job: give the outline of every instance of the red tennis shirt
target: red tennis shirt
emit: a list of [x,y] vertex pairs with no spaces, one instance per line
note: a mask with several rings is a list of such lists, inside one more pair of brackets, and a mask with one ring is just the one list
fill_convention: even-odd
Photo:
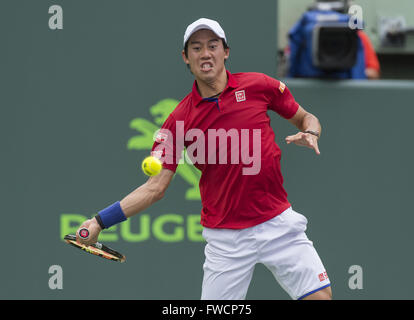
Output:
[[271,109],[287,120],[294,116],[299,106],[284,83],[261,73],[231,73],[227,71],[228,81],[226,88],[217,98],[203,99],[200,95],[195,81],[192,90],[177,106],[164,123],[152,149],[152,154],[162,159],[164,168],[175,172],[181,157],[181,163],[185,160],[181,156],[184,146],[195,167],[202,172],[199,184],[202,204],[201,223],[205,227],[216,228],[242,229],[256,225],[275,217],[291,206],[287,199],[287,194],[283,186],[283,179],[280,166],[281,152],[275,141],[275,137],[267,111]]

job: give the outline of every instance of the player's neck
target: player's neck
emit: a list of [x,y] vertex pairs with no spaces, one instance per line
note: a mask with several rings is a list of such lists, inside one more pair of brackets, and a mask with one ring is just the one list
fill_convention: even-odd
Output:
[[214,96],[222,92],[226,88],[228,79],[227,78],[227,74],[225,69],[223,69],[223,71],[220,75],[220,76],[211,81],[205,81],[201,79],[196,79],[197,83],[198,90],[202,98],[206,98],[209,97]]

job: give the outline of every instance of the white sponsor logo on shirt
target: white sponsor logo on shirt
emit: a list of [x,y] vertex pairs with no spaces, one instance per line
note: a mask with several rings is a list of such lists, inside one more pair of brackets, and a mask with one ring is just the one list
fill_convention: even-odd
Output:
[[240,90],[240,91],[235,92],[236,101],[239,102],[241,102],[246,100],[245,92],[244,90]]

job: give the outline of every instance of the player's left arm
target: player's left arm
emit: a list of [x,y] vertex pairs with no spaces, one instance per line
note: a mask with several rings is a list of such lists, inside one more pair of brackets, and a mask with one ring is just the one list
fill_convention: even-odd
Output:
[[318,118],[314,115],[306,111],[303,107],[299,106],[296,114],[288,120],[300,130],[297,134],[285,137],[287,144],[294,143],[300,146],[304,146],[313,149],[318,156],[320,153],[318,145],[318,140],[321,134],[321,126]]

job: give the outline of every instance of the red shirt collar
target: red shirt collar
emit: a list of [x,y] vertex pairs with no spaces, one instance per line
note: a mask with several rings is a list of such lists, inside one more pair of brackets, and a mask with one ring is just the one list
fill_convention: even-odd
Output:
[[[197,88],[197,83],[198,82],[194,81],[192,89],[192,97],[193,107],[197,107],[199,104],[203,99],[200,95]],[[233,88],[233,89],[238,87],[238,83],[234,76],[227,70],[226,69],[227,79],[228,79],[227,84],[224,90],[223,91],[224,93],[227,89],[228,88]]]

